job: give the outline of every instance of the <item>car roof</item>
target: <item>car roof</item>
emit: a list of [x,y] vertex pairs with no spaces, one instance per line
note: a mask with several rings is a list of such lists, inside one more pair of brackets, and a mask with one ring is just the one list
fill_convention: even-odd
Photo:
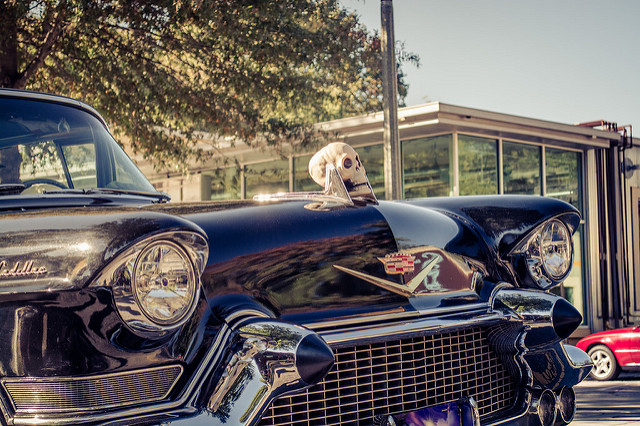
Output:
[[103,117],[92,107],[78,100],[63,96],[17,89],[4,88],[0,88],[0,97],[9,98],[23,99],[36,100],[60,104],[66,105],[81,109],[93,115],[97,118],[108,128],[107,124]]

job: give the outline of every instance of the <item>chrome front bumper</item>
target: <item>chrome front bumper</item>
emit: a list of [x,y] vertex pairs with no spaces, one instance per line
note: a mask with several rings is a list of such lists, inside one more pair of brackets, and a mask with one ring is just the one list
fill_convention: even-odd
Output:
[[[546,293],[509,289],[510,300],[539,300],[534,306],[545,308],[533,314],[512,309],[497,295],[490,303],[436,313],[411,313],[405,317],[364,324],[357,322],[313,330],[246,312],[218,330],[216,340],[189,379],[177,379],[184,371],[171,366],[127,372],[135,377],[178,371],[157,394],[147,393],[147,399],[130,400],[120,407],[111,396],[92,405],[89,401],[72,399],[84,394],[81,387],[104,380],[97,394],[117,389],[118,374],[84,378],[54,378],[4,379],[0,401],[7,424],[49,424],[171,422],[206,420],[207,424],[277,424],[279,418],[286,423],[371,423],[378,415],[397,414],[468,397],[476,400],[481,424],[560,424],[570,422],[575,411],[575,397],[571,388],[587,376],[592,367],[590,358],[579,349],[561,343],[553,326],[554,299]],[[42,398],[44,405],[27,408],[33,398]],[[552,336],[557,336],[544,343],[540,336]],[[53,393],[57,385],[63,391],[58,395]],[[177,383],[184,383],[181,389],[174,389]],[[314,411],[323,413],[318,419]]]

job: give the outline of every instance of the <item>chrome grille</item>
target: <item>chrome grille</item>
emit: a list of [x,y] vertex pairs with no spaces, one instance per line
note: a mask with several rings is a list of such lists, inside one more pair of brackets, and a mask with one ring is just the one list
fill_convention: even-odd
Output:
[[182,366],[166,366],[153,369],[138,370],[114,374],[77,378],[12,378],[4,379],[2,383],[12,402],[16,413],[57,413],[72,412],[80,410],[94,410],[131,405],[165,399],[182,372]]
[[371,424],[375,416],[408,412],[425,407],[472,396],[477,402],[481,419],[495,415],[511,408],[515,404],[516,392],[515,380],[509,375],[497,356],[488,345],[486,331],[474,328],[437,335],[433,335],[334,349],[336,363],[324,380],[304,393],[277,399],[262,417],[261,425],[318,425]]

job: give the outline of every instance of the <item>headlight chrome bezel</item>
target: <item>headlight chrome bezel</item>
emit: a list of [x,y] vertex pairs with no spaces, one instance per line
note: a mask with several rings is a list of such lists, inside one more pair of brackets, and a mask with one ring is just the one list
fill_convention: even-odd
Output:
[[557,218],[552,218],[539,225],[523,240],[510,251],[509,256],[515,259],[517,264],[523,264],[535,287],[546,290],[556,286],[563,282],[571,273],[574,257],[574,251],[572,233],[568,226],[561,220]]
[[[185,250],[171,240],[161,239],[152,242],[140,251],[134,264],[132,278],[132,293],[142,312],[150,321],[161,326],[174,326],[182,322],[192,311],[195,306],[194,302],[198,295],[198,288],[193,265]],[[155,291],[163,290],[156,288],[143,295],[143,287],[159,287],[156,283],[161,278],[160,287],[167,287],[171,285],[168,278],[164,276],[151,279],[143,280],[142,276],[150,274],[142,269],[154,261],[147,260],[147,256],[162,257],[151,266],[157,270],[163,267],[162,262],[167,263],[168,252],[174,253],[184,269],[184,276],[182,280],[175,279],[176,286],[187,287],[183,289],[185,295],[179,308],[175,309],[173,314],[160,317],[161,308],[151,309],[151,300],[154,296],[149,295]],[[162,275],[166,274],[151,271],[151,274]],[[150,281],[149,285],[142,281]],[[185,281],[179,284],[177,281]]]
[[[209,249],[207,240],[200,234],[190,231],[175,231],[169,232],[163,232],[150,236],[136,243],[119,255],[101,272],[92,285],[96,287],[110,287],[119,314],[124,321],[136,334],[146,337],[159,337],[182,326],[192,315],[196,308],[200,298],[201,288],[200,276],[204,269],[208,256]],[[182,312],[169,320],[164,320],[156,318],[145,309],[136,292],[136,273],[140,260],[150,250],[161,245],[165,245],[175,251],[182,260],[189,266],[189,285],[191,289],[188,302]]]
[[[573,247],[571,235],[566,226],[560,221],[556,219],[545,223],[540,233],[540,256],[544,270],[549,278],[558,282],[563,281],[568,275],[572,269],[573,257]],[[566,266],[558,265],[553,265],[558,257],[562,263],[566,263]],[[563,240],[556,240],[557,236]],[[560,253],[564,251],[567,253]]]

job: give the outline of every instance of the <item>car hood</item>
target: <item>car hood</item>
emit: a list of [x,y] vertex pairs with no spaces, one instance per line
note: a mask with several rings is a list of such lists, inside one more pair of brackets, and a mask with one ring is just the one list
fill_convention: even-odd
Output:
[[521,239],[525,235],[547,218],[560,216],[573,234],[580,223],[580,215],[577,209],[564,201],[552,198],[532,196],[508,195],[501,196],[476,196],[432,198],[415,200],[408,203],[433,209],[455,218],[468,224],[473,228],[498,256],[504,257]]
[[[0,292],[64,290],[86,286],[119,253],[142,239],[159,232],[189,230],[203,234],[209,242],[209,258],[201,280],[205,294],[214,310],[224,311],[237,306],[266,310],[268,314],[302,322],[380,313],[394,313],[485,302],[489,296],[482,292],[482,280],[514,282],[507,260],[499,256],[503,249],[515,243],[545,218],[562,214],[578,215],[572,207],[563,202],[535,197],[479,197],[470,199],[467,208],[462,197],[458,200],[390,202],[352,207],[318,208],[317,204],[304,201],[261,203],[247,201],[144,205],[136,208],[87,206],[82,208],[44,209],[21,213],[0,214],[3,245],[0,249]],[[485,213],[503,220],[486,219]],[[482,211],[481,204],[492,206]]]
[[633,333],[636,329],[636,327],[626,327],[628,328],[623,328],[611,330],[607,330],[591,334],[581,339],[581,341],[598,340],[604,338],[618,336],[623,335],[629,333]]
[[[471,197],[468,209],[464,208],[466,197],[459,197],[456,204],[448,199],[405,202],[381,202],[375,205],[318,209],[315,204],[303,201],[268,203],[244,202],[155,205],[149,209],[182,216],[202,228],[209,238],[210,256],[202,281],[206,293],[213,306],[223,310],[231,304],[258,309],[266,306],[271,314],[298,322],[326,321],[331,318],[401,313],[487,302],[489,293],[482,292],[482,280],[515,282],[506,256],[500,256],[546,219],[554,216],[569,215],[571,227],[578,223],[579,216],[575,208],[561,201],[535,197],[489,197]],[[415,271],[408,273],[389,271],[384,259],[397,259],[400,254],[414,256]],[[404,293],[393,286],[409,287],[419,270],[435,258],[439,259],[422,284]],[[495,216],[493,220],[484,217],[482,213]],[[480,204],[491,207],[482,211]]]

